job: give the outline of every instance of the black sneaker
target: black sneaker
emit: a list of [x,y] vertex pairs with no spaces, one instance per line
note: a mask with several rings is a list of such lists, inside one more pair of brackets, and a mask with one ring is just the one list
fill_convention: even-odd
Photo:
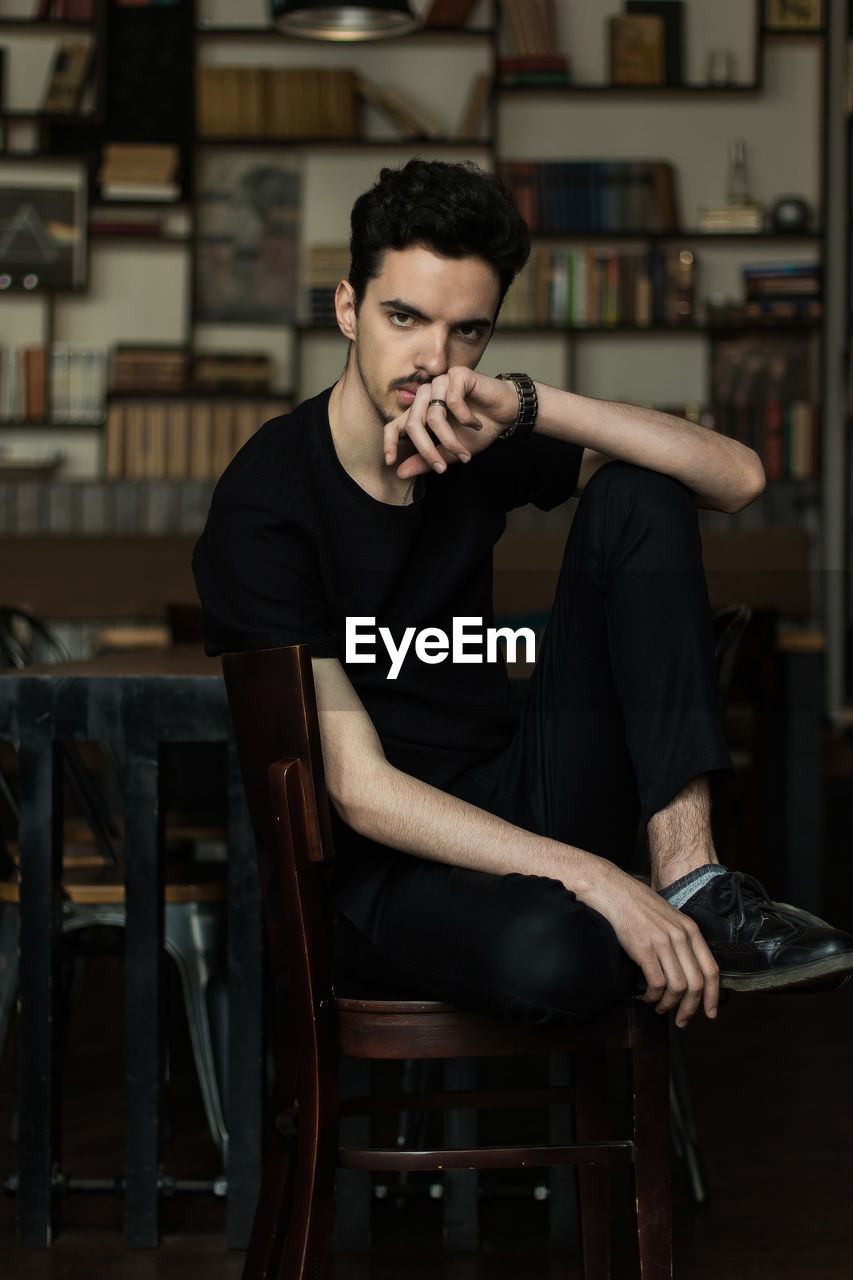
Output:
[[853,971],[853,935],[835,928],[812,914],[789,905],[772,901],[758,880],[741,872],[729,872],[715,876],[679,909],[696,922],[719,966],[721,987],[737,991],[820,989],[843,985]]

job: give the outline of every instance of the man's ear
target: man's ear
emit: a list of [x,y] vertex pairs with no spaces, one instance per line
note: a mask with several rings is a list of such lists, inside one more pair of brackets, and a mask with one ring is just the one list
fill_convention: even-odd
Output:
[[335,294],[335,307],[337,323],[343,335],[353,342],[356,336],[357,318],[356,298],[352,285],[346,280],[342,280],[337,286]]

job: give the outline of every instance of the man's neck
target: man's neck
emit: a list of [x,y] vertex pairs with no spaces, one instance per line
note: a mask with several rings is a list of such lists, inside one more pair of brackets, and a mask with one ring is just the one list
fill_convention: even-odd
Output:
[[[396,466],[389,468],[384,459],[383,422],[366,393],[359,379],[351,377],[349,366],[333,388],[329,403],[329,420],[333,443],[340,463],[355,482],[377,500],[393,504],[402,503],[410,486],[396,475]],[[404,440],[399,450],[398,463],[415,450]]]

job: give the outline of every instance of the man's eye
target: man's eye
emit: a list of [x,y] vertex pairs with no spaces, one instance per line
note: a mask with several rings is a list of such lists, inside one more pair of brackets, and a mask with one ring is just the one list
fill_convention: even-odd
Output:
[[467,340],[475,340],[481,337],[481,330],[475,326],[462,325],[458,327],[457,331],[461,337]]
[[390,316],[391,322],[398,327],[406,328],[411,327],[414,322],[413,317],[412,317],[406,313],[391,313]]

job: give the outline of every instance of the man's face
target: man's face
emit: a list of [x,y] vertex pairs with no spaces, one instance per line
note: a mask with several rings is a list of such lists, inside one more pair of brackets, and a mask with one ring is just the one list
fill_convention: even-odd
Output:
[[352,315],[355,366],[362,386],[382,423],[391,421],[411,405],[418,387],[455,366],[476,367],[486,347],[498,308],[500,283],[495,269],[480,257],[446,258],[418,245],[386,252],[380,274],[369,281],[357,314]]

